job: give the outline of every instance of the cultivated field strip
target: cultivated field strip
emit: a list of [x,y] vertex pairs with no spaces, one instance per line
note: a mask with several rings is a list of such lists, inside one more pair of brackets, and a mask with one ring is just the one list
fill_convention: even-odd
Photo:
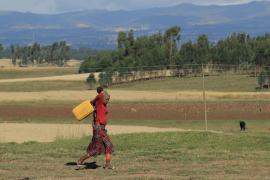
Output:
[[[0,92],[0,101],[14,101],[12,102],[30,101],[76,101],[90,99],[96,96],[96,90],[70,91],[61,90],[59,91],[32,92]],[[109,90],[111,97],[112,101],[139,101],[137,102],[146,101],[170,101],[193,100],[200,101],[203,97],[203,93],[200,91],[186,91],[166,92],[136,91],[114,90]],[[207,100],[235,100],[233,99],[240,100],[251,100],[249,101],[258,100],[266,100],[270,98],[270,92],[215,92],[210,91],[206,92]]]
[[[59,138],[69,139],[72,138],[79,138],[87,135],[92,134],[92,129],[91,125],[81,124],[39,124],[9,123],[0,123],[0,130],[1,134],[0,139],[0,143],[14,142],[21,143],[30,141],[45,142],[51,142]],[[176,132],[191,131],[189,130],[185,130],[177,128],[161,128],[142,126],[127,126],[113,125],[109,125],[107,129],[109,134],[114,135],[120,134],[135,133],[143,133],[166,132]]]
[[25,78],[9,79],[0,79],[0,83],[7,83],[24,82],[41,81],[86,81],[86,80],[89,75],[90,74],[77,74],[73,75],[65,75],[57,76],[45,77],[41,77]]

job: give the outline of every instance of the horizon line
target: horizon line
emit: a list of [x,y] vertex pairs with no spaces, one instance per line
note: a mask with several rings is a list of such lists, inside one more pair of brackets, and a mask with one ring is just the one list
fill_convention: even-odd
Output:
[[261,0],[257,0],[253,1],[240,3],[233,3],[215,4],[212,3],[208,4],[189,3],[185,2],[167,6],[159,6],[146,8],[130,9],[104,9],[100,8],[90,9],[78,9],[66,11],[52,12],[38,12],[28,11],[10,10],[0,10],[0,13],[25,13],[43,15],[56,15],[69,13],[73,13],[85,11],[106,11],[110,12],[123,11],[130,11],[128,12],[143,10],[161,8],[167,8],[179,6],[188,5],[205,7],[210,6],[216,6],[221,7],[232,6],[245,5],[255,3],[270,3],[270,1],[269,0],[265,0],[259,1]]

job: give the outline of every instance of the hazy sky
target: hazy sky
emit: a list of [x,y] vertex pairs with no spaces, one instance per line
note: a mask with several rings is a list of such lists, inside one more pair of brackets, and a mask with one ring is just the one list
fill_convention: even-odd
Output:
[[[86,9],[106,9],[110,10],[127,9],[127,10],[138,9],[153,7],[158,7],[174,5],[183,3],[206,4],[216,4],[220,5],[229,4],[235,4],[246,3],[254,0],[0,0],[0,11],[20,11],[25,12],[27,11],[37,13],[57,13],[62,12],[79,10]],[[270,1],[270,0],[266,0],[266,1]]]

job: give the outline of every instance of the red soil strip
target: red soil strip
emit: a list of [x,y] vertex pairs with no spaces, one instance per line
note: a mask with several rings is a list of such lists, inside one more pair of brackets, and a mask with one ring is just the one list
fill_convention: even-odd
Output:
[[[143,103],[126,103],[128,104],[122,103],[124,104],[111,104],[109,108],[109,117],[113,119],[117,119],[154,120],[204,120],[204,108],[203,104],[199,103],[181,103],[177,104]],[[208,116],[209,120],[237,120],[242,119],[247,120],[260,119],[262,120],[270,118],[270,104],[266,103],[238,102],[236,103],[209,103],[207,107],[208,111]],[[0,117],[32,117],[30,118],[39,117],[59,118],[62,117],[73,117],[71,111],[72,107],[42,107],[20,106],[0,106]]]

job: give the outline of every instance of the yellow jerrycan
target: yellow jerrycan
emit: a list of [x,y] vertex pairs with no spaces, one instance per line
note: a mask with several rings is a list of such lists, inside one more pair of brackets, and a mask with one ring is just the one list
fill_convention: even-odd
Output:
[[90,102],[90,100],[85,100],[87,101],[84,101],[73,109],[72,112],[77,120],[80,121],[81,121],[91,114],[92,112],[93,114],[94,108]]

